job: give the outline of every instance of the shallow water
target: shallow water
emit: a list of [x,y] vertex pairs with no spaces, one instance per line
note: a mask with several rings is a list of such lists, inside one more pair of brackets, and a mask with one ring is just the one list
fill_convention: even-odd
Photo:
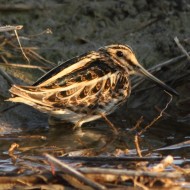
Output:
[[[118,128],[119,134],[117,137],[112,130],[105,122],[100,120],[92,123],[86,124],[80,129],[76,130],[72,129],[71,125],[64,126],[62,125],[49,127],[45,121],[44,123],[44,127],[24,130],[22,127],[22,132],[7,134],[2,134],[0,137],[0,166],[1,172],[13,172],[18,167],[17,162],[25,157],[35,158],[34,160],[38,157],[43,157],[43,153],[49,152],[48,153],[58,156],[68,155],[73,156],[111,156],[115,155],[120,156],[136,156],[136,152],[134,142],[134,136],[139,132],[136,130],[131,132],[125,120],[123,121],[122,125],[123,127]],[[190,146],[189,135],[186,130],[183,134],[182,126],[176,127],[175,126],[171,132],[172,125],[171,127],[166,127],[167,120],[153,127],[139,137],[139,144],[143,155],[162,156],[171,155],[175,157],[174,163],[180,165],[190,161],[190,156],[189,152]],[[8,150],[13,143],[17,143],[19,146],[11,155]],[[26,162],[26,164],[33,165],[35,163]],[[187,143],[177,144],[184,141]]]

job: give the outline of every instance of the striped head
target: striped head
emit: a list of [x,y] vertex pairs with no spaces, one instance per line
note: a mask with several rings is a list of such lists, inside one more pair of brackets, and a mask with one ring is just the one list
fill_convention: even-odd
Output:
[[114,64],[115,64],[121,68],[122,68],[130,75],[134,74],[138,74],[146,77],[157,84],[158,85],[168,92],[175,95],[178,95],[178,93],[173,89],[157,78],[150,73],[138,62],[136,57],[134,53],[130,47],[126,45],[123,45],[118,44],[114,45],[110,45],[99,49],[99,51],[101,51],[106,54],[113,60]]
[[112,45],[106,46],[102,48],[99,49],[99,50],[104,52],[105,53],[113,60],[114,60],[114,63],[118,66],[130,73],[130,71],[133,71],[135,67],[135,65],[138,65],[138,62],[134,53],[130,47],[126,45],[122,45],[118,44],[120,45]]

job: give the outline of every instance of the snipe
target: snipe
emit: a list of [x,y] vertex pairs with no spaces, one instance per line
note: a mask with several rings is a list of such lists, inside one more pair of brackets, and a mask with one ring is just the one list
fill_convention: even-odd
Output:
[[29,105],[56,118],[74,123],[76,125],[81,126],[83,123],[92,121],[100,118],[102,114],[107,115],[111,113],[127,100],[130,95],[131,90],[130,75],[137,74],[143,75],[156,83],[170,93],[177,95],[176,91],[155,77],[142,67],[138,62],[133,51],[126,45],[115,44],[117,45],[110,45],[99,49],[99,50],[90,52],[74,58],[65,62],[49,71],[49,72],[36,81],[32,86],[25,86],[13,85],[10,91],[14,96],[8,101],[24,103]]

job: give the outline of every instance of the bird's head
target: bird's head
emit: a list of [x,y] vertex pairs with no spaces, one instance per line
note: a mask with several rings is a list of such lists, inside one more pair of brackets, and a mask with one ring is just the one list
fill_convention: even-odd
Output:
[[113,45],[105,46],[105,47],[101,49],[110,56],[111,56],[112,60],[114,60],[114,63],[121,67],[129,73],[129,75],[134,74],[139,74],[149,79],[154,82],[168,92],[174,95],[179,95],[174,89],[165,84],[165,83],[154,76],[149,72],[138,62],[136,57],[134,53],[130,47],[126,45],[115,44],[117,45]]

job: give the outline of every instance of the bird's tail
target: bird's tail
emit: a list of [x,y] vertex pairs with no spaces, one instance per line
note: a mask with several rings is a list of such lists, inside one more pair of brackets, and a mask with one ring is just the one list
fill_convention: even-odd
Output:
[[33,90],[32,92],[31,89],[34,87],[26,86],[22,87],[24,86],[13,85],[9,91],[11,92],[12,96],[12,97],[7,100],[7,101],[23,103],[27,104],[31,106],[33,106],[37,104],[41,105],[42,103],[41,98],[40,96],[35,94]]

